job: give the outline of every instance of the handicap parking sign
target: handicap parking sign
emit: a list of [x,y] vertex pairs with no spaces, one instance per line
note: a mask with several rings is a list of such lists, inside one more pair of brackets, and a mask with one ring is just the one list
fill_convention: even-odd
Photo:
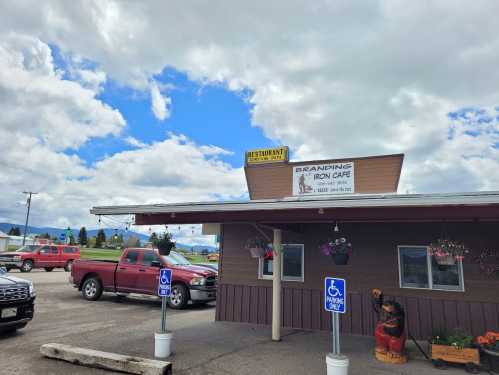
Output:
[[327,277],[325,279],[325,289],[324,293],[325,309],[327,311],[339,313],[346,313],[346,283],[344,279]]
[[171,269],[163,268],[164,269],[160,269],[159,281],[158,290],[158,296],[163,297],[168,297],[170,296],[171,288],[172,274],[172,270]]

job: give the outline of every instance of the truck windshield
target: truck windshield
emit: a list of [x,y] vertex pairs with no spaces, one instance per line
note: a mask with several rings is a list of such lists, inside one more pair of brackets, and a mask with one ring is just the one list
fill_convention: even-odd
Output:
[[189,265],[191,264],[185,257],[178,253],[172,251],[168,256],[162,256],[165,261],[169,264],[176,265]]
[[18,252],[22,252],[31,253],[38,249],[41,246],[37,245],[26,245],[15,251]]

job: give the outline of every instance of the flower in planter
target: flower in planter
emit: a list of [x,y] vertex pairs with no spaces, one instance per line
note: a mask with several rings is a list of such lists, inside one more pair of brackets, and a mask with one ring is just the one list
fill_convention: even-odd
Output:
[[429,253],[434,257],[437,262],[440,260],[446,260],[452,261],[459,260],[463,260],[465,254],[469,253],[469,251],[465,245],[453,240],[439,238],[436,242],[430,244],[429,249]]
[[250,254],[253,258],[257,258],[264,257],[267,246],[266,242],[261,238],[259,237],[251,237],[253,238],[249,238],[246,242],[245,248],[250,252]]
[[264,259],[269,260],[273,260],[273,249],[272,244],[268,244],[267,247],[267,249],[265,251]]
[[352,244],[348,242],[345,237],[344,237],[333,240],[335,241],[329,241],[319,246],[320,251],[327,256],[331,256],[334,260],[337,265],[342,265],[347,264],[349,256],[350,256],[353,250]]
[[352,244],[348,242],[347,241],[345,237],[341,237],[343,238],[336,239],[334,243],[332,244],[331,249],[331,255],[340,254],[352,255],[351,254],[353,250],[352,245]]

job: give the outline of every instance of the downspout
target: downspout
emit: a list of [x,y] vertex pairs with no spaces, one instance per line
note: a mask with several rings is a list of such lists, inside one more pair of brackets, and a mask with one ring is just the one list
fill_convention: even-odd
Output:
[[272,310],[272,341],[280,341],[281,337],[280,333],[281,327],[281,270],[282,254],[281,250],[282,232],[280,229],[273,229],[273,286],[272,293],[273,297]]

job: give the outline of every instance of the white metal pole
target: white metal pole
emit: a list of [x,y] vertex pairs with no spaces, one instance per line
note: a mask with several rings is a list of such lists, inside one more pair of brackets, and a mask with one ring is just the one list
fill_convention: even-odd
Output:
[[280,341],[281,337],[280,335],[281,323],[281,273],[282,251],[281,253],[282,245],[282,233],[280,229],[274,229],[273,232],[273,293],[272,316],[272,341]]

